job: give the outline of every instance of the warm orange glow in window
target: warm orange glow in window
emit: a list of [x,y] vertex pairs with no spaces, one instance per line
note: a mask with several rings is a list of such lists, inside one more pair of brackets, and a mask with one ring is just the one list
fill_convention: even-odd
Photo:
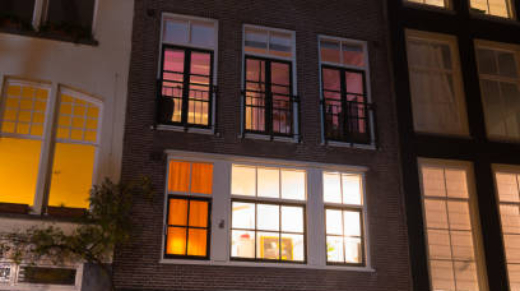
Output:
[[186,251],[186,230],[185,228],[173,227],[169,227],[168,230],[167,243],[166,250],[167,254],[178,255],[185,255]]
[[177,161],[170,161],[169,167],[168,190],[169,192],[186,193],[205,194],[212,195],[213,165],[206,163],[193,163]]
[[187,207],[188,205],[187,200],[183,199],[170,199],[169,211],[168,222],[169,225],[186,226],[187,224]]
[[0,202],[7,203],[15,203],[33,205],[38,173],[38,168],[40,157],[41,141],[36,140],[8,138],[0,137]]
[[189,225],[193,227],[207,227],[208,217],[208,204],[207,202],[199,201],[191,201],[190,204]]
[[172,161],[170,164],[169,174],[168,187],[169,192],[180,192],[187,193],[189,190],[188,185],[190,170],[190,164],[186,162],[182,162]]
[[191,193],[208,194],[212,194],[212,186],[213,168],[213,164],[192,163],[191,188]]
[[207,230],[197,229],[190,229],[189,232],[188,255],[193,256],[206,256],[207,232]]

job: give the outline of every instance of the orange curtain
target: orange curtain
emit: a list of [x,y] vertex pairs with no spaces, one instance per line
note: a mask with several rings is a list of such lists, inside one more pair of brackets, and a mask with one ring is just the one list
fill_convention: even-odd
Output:
[[183,199],[170,199],[168,222],[169,225],[187,226],[187,200]]
[[207,242],[207,230],[199,229],[191,229],[189,230],[188,251],[188,255],[195,256],[206,256]]
[[169,227],[168,229],[167,240],[166,252],[167,254],[178,255],[185,255],[186,253],[186,228],[176,227]]
[[188,186],[190,169],[190,164],[186,162],[170,161],[169,171],[168,188],[169,192],[180,192],[187,193],[189,190]]
[[213,165],[211,164],[197,163],[193,163],[192,166],[191,189],[191,193],[205,194],[212,195],[212,185]]
[[189,226],[198,227],[207,227],[208,219],[208,202],[200,201],[192,201],[191,200],[190,205]]

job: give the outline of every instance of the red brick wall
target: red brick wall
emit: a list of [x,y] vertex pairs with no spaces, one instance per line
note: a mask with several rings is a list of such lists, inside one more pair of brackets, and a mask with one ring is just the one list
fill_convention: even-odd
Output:
[[[406,230],[401,193],[396,119],[390,77],[383,0],[319,1],[313,0],[136,0],[123,163],[123,181],[141,175],[151,176],[157,191],[157,197],[153,206],[137,200],[134,212],[136,227],[132,242],[118,249],[115,259],[115,282],[121,290],[292,290],[410,290],[410,281]],[[158,158],[165,149],[169,149],[305,161],[365,166],[369,168],[367,175],[367,195],[371,261],[375,272],[316,270],[299,268],[229,267],[160,264],[163,223],[163,192],[165,180],[165,159]],[[160,36],[160,14],[166,12],[212,18],[219,20],[218,71],[219,102],[217,111],[219,136],[167,131],[155,131],[150,128],[154,121],[154,112]],[[242,24],[253,24],[296,31],[297,87],[302,103],[301,131],[303,140],[300,144],[240,139],[240,109]],[[363,40],[368,41],[370,61],[372,100],[377,106],[379,150],[369,150],[328,146],[321,143],[319,93],[318,34]]]

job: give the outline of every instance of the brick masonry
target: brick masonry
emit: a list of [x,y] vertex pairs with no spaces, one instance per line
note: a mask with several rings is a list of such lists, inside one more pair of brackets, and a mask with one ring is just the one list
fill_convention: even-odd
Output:
[[[151,176],[158,196],[153,205],[137,200],[133,216],[136,226],[132,241],[118,249],[114,261],[115,283],[120,290],[365,290],[411,290],[406,227],[400,181],[399,151],[394,97],[392,91],[383,0],[322,1],[318,0],[175,0],[136,0],[123,161],[122,179],[127,181],[142,175]],[[167,149],[249,156],[253,157],[365,166],[369,168],[367,176],[367,196],[371,259],[375,272],[316,270],[300,268],[267,268],[160,264],[163,221],[163,202],[166,162],[162,153]],[[166,12],[211,18],[219,20],[218,73],[219,101],[217,111],[219,135],[211,135],[153,130],[159,53],[161,13]],[[253,24],[296,31],[297,87],[302,103],[301,131],[303,140],[300,144],[244,139],[240,138],[240,109],[242,34],[242,24]],[[323,145],[321,139],[319,88],[318,34],[369,41],[372,101],[376,104],[379,150],[356,149]]]

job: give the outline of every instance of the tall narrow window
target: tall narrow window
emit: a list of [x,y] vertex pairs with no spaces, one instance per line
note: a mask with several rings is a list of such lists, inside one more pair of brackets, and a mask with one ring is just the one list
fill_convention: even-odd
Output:
[[36,184],[38,177],[42,143],[45,139],[44,132],[49,96],[49,88],[35,83],[20,82],[13,80],[8,80],[5,84],[3,97],[0,101],[1,114],[0,121],[1,125],[0,138],[0,171],[0,202],[33,205],[36,191]]
[[202,20],[179,17],[165,17],[163,24],[163,35],[162,62],[160,76],[160,90],[158,114],[158,122],[162,124],[177,125],[187,127],[211,128],[213,123],[214,83],[214,52],[216,48],[216,23],[208,20]]
[[477,56],[481,90],[482,96],[488,137],[512,139],[516,140],[520,139],[520,49],[515,47],[502,46],[498,45],[494,46],[489,46],[482,44],[477,44]]
[[422,198],[424,205],[425,224],[428,246],[428,255],[431,283],[433,290],[487,290],[483,259],[479,251],[480,240],[478,218],[473,194],[470,190],[468,179],[468,170],[464,167],[421,163],[422,183]]
[[513,4],[512,0],[470,0],[471,4],[471,10],[476,13],[490,15],[507,18],[514,18],[512,3]]
[[306,173],[304,170],[266,167],[259,167],[240,165],[232,165],[232,199],[231,204],[232,212],[231,235],[232,242],[231,249],[231,258],[237,260],[277,261],[302,263],[306,261],[305,232]]
[[407,44],[410,84],[415,131],[433,133],[467,135],[468,129],[464,98],[464,94],[457,47],[455,38],[448,36],[412,31],[407,31]]
[[321,38],[320,45],[321,59],[322,97],[322,108],[324,119],[325,139],[327,140],[366,144],[372,143],[370,125],[370,110],[372,110],[368,102],[367,79],[368,65],[366,61],[366,51],[365,46],[362,42],[343,41],[325,38]]
[[282,136],[292,136],[297,133],[295,126],[297,101],[294,95],[293,70],[294,55],[293,51],[294,37],[292,33],[250,27],[246,26],[245,31],[244,52],[245,56],[244,91],[244,132]]
[[513,172],[511,171],[498,171],[495,175],[498,195],[503,239],[505,244],[505,250],[508,274],[511,291],[520,290],[520,171]]
[[192,163],[188,162],[171,160],[169,163],[168,187],[168,204],[166,222],[166,237],[165,258],[190,258],[209,259],[210,226],[211,196],[213,191],[212,187],[213,179],[213,165],[208,163]]
[[365,256],[364,227],[363,223],[364,211],[362,176],[358,174],[331,172],[323,172],[323,191],[325,207],[326,242],[327,264],[336,264],[364,266],[366,263]]

